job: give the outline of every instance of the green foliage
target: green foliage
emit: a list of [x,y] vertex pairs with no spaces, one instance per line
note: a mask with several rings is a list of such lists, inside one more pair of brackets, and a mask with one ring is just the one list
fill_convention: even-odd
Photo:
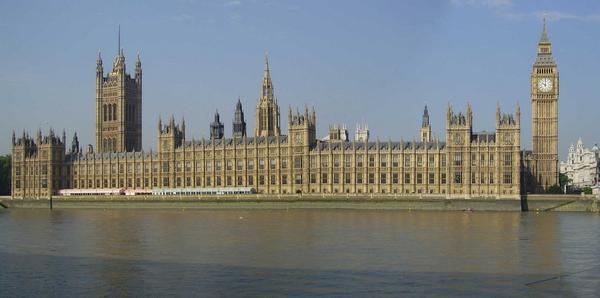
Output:
[[585,187],[580,191],[587,195],[591,195],[592,193],[592,188],[590,187]]
[[11,155],[3,155],[5,156],[0,156],[0,195],[10,195],[11,191]]
[[546,193],[551,194],[563,194],[563,192],[560,186],[556,185],[553,185],[547,189]]
[[566,174],[560,173],[559,176],[559,183],[561,188],[562,188],[570,182],[571,182],[567,175]]

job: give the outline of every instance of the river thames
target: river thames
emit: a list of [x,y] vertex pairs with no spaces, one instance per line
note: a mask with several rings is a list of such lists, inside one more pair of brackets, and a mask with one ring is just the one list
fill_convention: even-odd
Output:
[[590,213],[446,212],[308,209],[270,210],[36,210],[0,210],[0,296],[70,296],[211,296],[347,296],[362,297],[385,296],[597,296],[600,291],[600,215]]

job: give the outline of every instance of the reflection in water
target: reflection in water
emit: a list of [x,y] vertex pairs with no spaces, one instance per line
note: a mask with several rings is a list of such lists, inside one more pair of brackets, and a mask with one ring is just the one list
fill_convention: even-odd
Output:
[[[242,294],[253,295],[364,295],[433,294],[447,295],[542,294],[580,295],[600,287],[600,282],[590,277],[600,274],[600,260],[595,248],[600,247],[600,217],[594,214],[485,212],[420,212],[365,210],[299,210],[12,210],[0,213],[0,224],[3,234],[0,246],[0,285],[8,284],[14,293],[43,294],[45,289],[61,295],[119,296],[135,294],[224,295]],[[582,270],[588,271],[528,286],[524,284]],[[41,288],[22,281],[28,278],[42,279]]]

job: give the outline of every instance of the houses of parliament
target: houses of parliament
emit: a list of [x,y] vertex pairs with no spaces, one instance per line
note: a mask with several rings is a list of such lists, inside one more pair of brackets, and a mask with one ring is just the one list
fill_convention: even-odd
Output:
[[532,151],[521,150],[521,114],[518,104],[513,113],[504,113],[498,105],[495,114],[495,132],[475,132],[473,125],[473,113],[470,105],[461,111],[447,105],[445,141],[433,138],[427,106],[424,111],[418,140],[383,141],[370,139],[367,127],[359,127],[355,140],[349,140],[347,131],[341,126],[329,126],[329,137],[317,139],[317,115],[314,108],[305,107],[284,112],[288,135],[282,134],[280,109],[274,91],[268,59],[265,59],[261,88],[255,112],[255,131],[248,134],[243,106],[239,98],[235,106],[231,138],[225,137],[225,127],[217,112],[210,126],[210,139],[195,140],[187,135],[185,120],[176,121],[173,117],[157,122],[157,150],[142,151],[142,64],[138,55],[132,76],[127,70],[123,51],[120,46],[110,70],[106,74],[102,57],[98,56],[96,66],[96,145],[82,148],[75,133],[68,146],[65,133],[59,136],[51,129],[45,136],[38,130],[34,137],[25,132],[12,136],[12,197],[50,197],[65,189],[142,189],[173,188],[250,187],[258,193],[272,194],[301,193],[360,193],[483,198],[519,198],[523,192],[541,192],[558,183],[558,73],[545,23],[530,77],[532,114]]

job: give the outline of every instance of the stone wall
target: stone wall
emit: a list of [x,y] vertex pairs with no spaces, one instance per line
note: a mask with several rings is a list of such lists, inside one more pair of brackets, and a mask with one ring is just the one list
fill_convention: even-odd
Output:
[[[428,197],[405,196],[399,197],[363,194],[350,196],[346,195],[255,195],[198,197],[186,196],[163,197],[157,196],[139,196],[53,197],[52,200],[46,199],[19,199],[1,198],[0,203],[7,208],[134,208],[140,209],[149,208],[157,208],[164,209],[169,208],[182,209],[191,208],[214,209],[230,208],[235,209],[277,209],[300,208],[317,208],[403,210],[458,211],[521,211],[522,201],[513,199],[460,198]],[[539,195],[526,197],[526,203],[529,211],[598,211],[598,200],[591,196],[565,196]]]

